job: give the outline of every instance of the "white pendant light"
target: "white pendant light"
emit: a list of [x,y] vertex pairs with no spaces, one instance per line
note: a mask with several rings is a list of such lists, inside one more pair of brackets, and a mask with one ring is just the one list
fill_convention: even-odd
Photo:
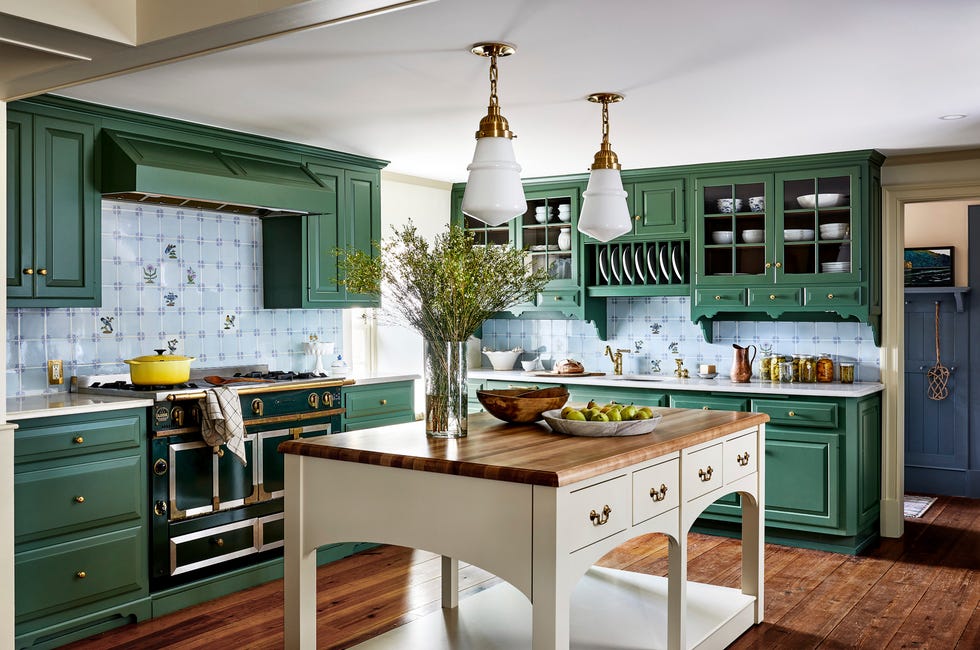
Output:
[[602,141],[600,149],[595,155],[578,223],[579,231],[599,241],[605,242],[631,231],[632,224],[620,173],[621,166],[618,161],[618,156],[612,151],[609,138],[608,104],[621,101],[624,96],[614,93],[598,93],[588,96],[589,101],[602,104]]
[[498,226],[523,213],[528,209],[520,177],[521,167],[516,161],[511,140],[516,136],[510,131],[507,120],[501,115],[497,97],[497,57],[508,56],[516,52],[516,48],[510,44],[488,42],[475,44],[471,49],[472,53],[491,58],[490,74],[491,92],[487,115],[481,119],[480,128],[476,133],[477,143],[472,162],[468,167],[469,174],[461,205],[462,212],[491,226]]

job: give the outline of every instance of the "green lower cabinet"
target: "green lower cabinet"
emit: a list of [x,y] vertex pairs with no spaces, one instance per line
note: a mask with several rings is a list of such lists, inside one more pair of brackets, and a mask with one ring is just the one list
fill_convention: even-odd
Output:
[[146,463],[146,412],[145,408],[20,421],[14,439],[15,632],[17,648],[52,648],[122,625],[150,617],[149,581],[146,515],[147,492]]
[[749,399],[742,397],[735,397],[728,395],[719,395],[692,393],[671,393],[670,398],[670,407],[675,408],[685,408],[707,410],[748,411]]
[[342,388],[342,398],[345,411],[342,417],[341,430],[346,432],[415,421],[414,404],[414,380],[375,384],[346,386]]
[[[771,419],[766,428],[766,509],[767,541],[856,554],[878,538],[880,486],[880,396],[875,395],[861,398],[791,397],[783,398],[764,396],[750,398],[751,410],[769,414]],[[727,495],[712,505],[699,520],[695,530],[729,533],[738,531],[731,524],[741,520],[738,495]],[[675,398],[675,406],[689,400]]]

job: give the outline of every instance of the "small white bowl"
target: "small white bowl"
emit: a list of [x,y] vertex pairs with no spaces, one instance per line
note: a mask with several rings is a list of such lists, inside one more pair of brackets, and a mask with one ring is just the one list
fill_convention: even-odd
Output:
[[489,359],[494,370],[512,370],[517,360],[521,353],[520,351],[509,350],[507,351],[484,351],[483,353]]
[[528,372],[534,370],[537,364],[537,358],[532,360],[522,360],[521,363],[523,370]]
[[819,226],[819,230],[821,239],[847,239],[849,236],[849,224],[843,223],[832,223],[830,224],[823,224]]
[[765,237],[765,231],[761,229],[748,229],[742,231],[742,240],[747,243],[760,243],[764,241]]
[[822,193],[816,194],[805,195],[797,197],[797,201],[802,208],[812,208],[816,207],[823,208],[839,206],[845,204],[848,197],[848,195],[837,193]]
[[733,231],[716,231],[711,233],[711,238],[714,244],[731,244],[733,240]]
[[784,241],[812,241],[814,238],[814,229],[786,229],[784,232]]
[[717,200],[717,206],[718,212],[725,213],[739,212],[741,210],[743,202],[740,198],[723,198]]

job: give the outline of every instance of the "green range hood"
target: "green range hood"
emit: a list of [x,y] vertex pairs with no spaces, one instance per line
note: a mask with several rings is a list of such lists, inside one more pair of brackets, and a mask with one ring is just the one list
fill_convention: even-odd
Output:
[[311,173],[299,158],[276,158],[145,135],[103,129],[101,150],[102,166],[101,194],[108,199],[232,212],[263,217],[304,214],[318,211],[326,193],[336,193],[338,189]]

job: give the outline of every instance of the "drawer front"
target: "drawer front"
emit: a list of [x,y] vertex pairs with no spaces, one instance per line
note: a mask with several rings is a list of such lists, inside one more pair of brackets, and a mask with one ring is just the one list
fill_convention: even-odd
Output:
[[625,530],[629,526],[630,514],[630,487],[629,476],[624,475],[570,493],[568,515],[565,522],[566,534],[571,551],[577,550]]
[[31,427],[29,423],[15,433],[15,463],[41,460],[48,460],[67,455],[84,454],[139,446],[141,440],[146,434],[144,422],[144,410],[137,412],[123,411],[117,416],[98,419],[68,418],[49,426]]
[[699,289],[695,291],[695,304],[707,307],[712,306],[722,306],[726,307],[735,306],[744,306],[746,303],[745,289],[722,289]]
[[18,622],[39,616],[82,605],[105,598],[146,589],[146,552],[141,539],[141,529],[134,528],[17,554],[15,560],[15,580],[16,588],[15,609]]
[[565,307],[579,306],[580,298],[580,292],[576,289],[572,290],[548,290],[540,292],[537,297],[536,306],[544,309],[551,307],[558,309]]
[[805,289],[805,304],[809,306],[833,308],[835,306],[856,306],[862,304],[862,294],[861,287],[831,287],[814,287]]
[[259,543],[257,529],[259,525],[259,519],[249,519],[228,524],[218,527],[171,537],[170,542],[170,574],[175,575],[259,552]]
[[635,525],[679,506],[680,499],[680,491],[679,460],[675,458],[634,472],[632,477],[633,499],[633,524]]
[[769,288],[752,288],[748,289],[748,302],[749,306],[758,307],[764,309],[769,306],[790,307],[797,307],[802,304],[801,297],[801,290],[798,288],[779,288],[771,287]]
[[142,474],[143,460],[139,455],[121,458],[20,473],[15,474],[15,535],[18,543],[55,534],[127,520],[138,520],[142,515],[141,501],[143,478]]
[[724,441],[724,476],[727,483],[751,474],[757,472],[757,433],[754,432]]
[[675,408],[686,408],[707,410],[748,411],[749,405],[749,401],[743,398],[681,394],[671,395],[671,406]]
[[685,452],[682,458],[682,483],[685,499],[689,501],[724,486],[724,446],[722,442],[709,447],[690,453]]
[[800,402],[768,400],[753,400],[752,407],[754,411],[768,414],[770,418],[770,424],[794,427],[835,428],[839,427],[838,404],[831,402]]
[[365,388],[345,393],[344,404],[346,411],[345,418],[350,419],[361,417],[379,417],[392,416],[405,411],[412,413],[414,409],[414,396],[410,386],[396,385],[380,385],[376,387]]

